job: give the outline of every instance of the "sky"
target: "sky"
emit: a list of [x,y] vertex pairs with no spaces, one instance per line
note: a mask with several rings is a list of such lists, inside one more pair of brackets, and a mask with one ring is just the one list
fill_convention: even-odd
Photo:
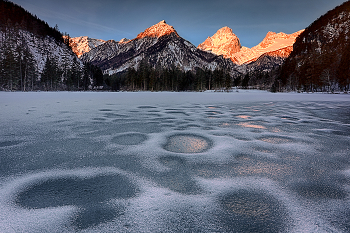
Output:
[[98,39],[119,41],[123,38],[133,39],[147,28],[163,20],[168,24],[174,27],[180,36],[189,41],[196,46],[201,43],[208,37],[213,35],[216,31],[225,26],[230,27],[240,40],[242,46],[252,47],[260,43],[269,31],[286,33],[290,34],[305,28],[326,12],[343,3],[346,0],[200,0],[178,0],[174,1],[160,0],[154,0],[150,1],[144,0],[58,0],[11,0],[53,27],[57,24],[61,32],[67,32],[71,37],[86,36]]

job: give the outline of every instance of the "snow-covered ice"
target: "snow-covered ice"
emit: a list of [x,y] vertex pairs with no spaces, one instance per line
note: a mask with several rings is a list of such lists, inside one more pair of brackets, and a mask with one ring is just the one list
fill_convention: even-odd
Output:
[[6,232],[233,232],[350,232],[350,96],[345,94],[334,95],[322,94],[276,93],[241,90],[230,93],[206,92],[202,93],[142,92],[129,93],[87,92],[43,92],[21,93],[0,92],[0,232]]

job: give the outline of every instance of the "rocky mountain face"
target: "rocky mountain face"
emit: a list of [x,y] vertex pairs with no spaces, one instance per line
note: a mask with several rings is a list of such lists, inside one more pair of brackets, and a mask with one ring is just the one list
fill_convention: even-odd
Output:
[[303,30],[290,34],[286,34],[281,32],[279,33],[272,32],[268,32],[266,36],[262,42],[250,49],[248,48],[244,48],[233,56],[240,64],[248,64],[257,60],[260,56],[274,53],[273,54],[282,58],[288,57],[290,53],[293,49],[293,45],[297,37]]
[[275,51],[265,53],[253,61],[250,62],[242,67],[245,71],[245,72],[249,71],[250,72],[259,72],[263,71],[264,72],[269,71],[280,66],[284,63],[285,60],[293,50],[293,46],[289,46]]
[[269,70],[283,63],[283,62],[289,55],[293,49],[293,45],[297,36],[304,30],[291,34],[269,32],[261,43],[252,48],[242,47],[238,38],[235,34],[234,35],[231,28],[225,27],[218,30],[212,37],[208,37],[205,41],[198,46],[199,49],[211,52],[218,55],[222,55],[226,58],[228,58],[238,65],[243,66],[239,68],[243,73],[249,70]]
[[[208,37],[204,42],[199,45],[198,44],[198,49],[204,50],[205,51],[209,51],[215,54],[224,56],[224,58],[233,58],[233,55],[241,50],[241,44],[238,38],[232,31],[233,30],[228,27],[224,27],[220,29],[211,37]],[[235,62],[234,58],[232,60]]]
[[309,91],[321,90],[326,89],[326,91],[333,91],[337,89],[349,90],[350,76],[350,1],[348,1],[323,15],[309,26],[305,30],[296,40],[293,51],[287,59],[283,67],[281,77],[283,83],[291,85],[292,88],[302,88]]
[[74,62],[77,66],[82,66],[82,63],[73,52],[66,44],[62,43],[58,43],[50,37],[44,37],[46,38],[39,37],[34,34],[30,33],[27,31],[21,31],[21,36],[24,40],[35,60],[37,71],[39,74],[43,71],[47,58],[54,60],[59,68],[64,69],[65,66],[68,69],[72,68]]
[[159,66],[165,68],[170,68],[177,67],[182,71],[194,70],[198,68],[214,70],[219,67],[228,69],[232,72],[235,72],[234,68],[235,66],[231,61],[215,54],[198,49],[192,44],[178,35],[175,29],[163,20],[147,29],[132,40],[123,40],[118,42],[111,40],[93,49],[81,57],[82,61],[87,61],[102,68],[105,73],[112,74],[125,71],[129,68],[133,68],[137,69],[140,61],[146,61],[153,67]]
[[[100,39],[96,39],[90,38],[86,36],[81,36],[83,37],[79,37],[69,38],[69,43],[74,53],[80,58],[83,54],[88,52],[92,49],[106,42],[106,41]],[[67,39],[67,36],[64,36],[64,39]]]

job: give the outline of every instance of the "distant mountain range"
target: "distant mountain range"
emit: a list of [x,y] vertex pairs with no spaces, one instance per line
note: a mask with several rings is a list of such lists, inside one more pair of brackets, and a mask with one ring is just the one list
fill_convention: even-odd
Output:
[[[96,44],[101,46],[104,42],[101,40],[84,37],[71,38],[71,45],[76,54],[84,61],[88,61],[100,67],[106,72],[111,74],[123,71],[129,67],[133,67],[137,68],[138,61],[143,57],[150,57],[149,61],[154,67],[158,62],[164,66],[168,66],[173,65],[178,66],[183,70],[191,70],[196,67],[214,69],[219,65],[226,63],[225,65],[237,70],[236,66],[242,66],[239,71],[253,70],[257,69],[270,70],[276,66],[280,65],[289,55],[293,49],[293,45],[297,37],[303,30],[290,34],[269,32],[263,41],[253,48],[242,47],[239,39],[228,26],[220,29],[211,37],[209,37],[195,49],[192,44],[179,36],[174,28],[162,21],[157,24],[152,26],[141,33],[133,40],[123,39],[118,42],[111,40],[106,44],[97,48]],[[152,47],[161,45],[155,42],[157,39],[174,34],[172,38],[168,38],[168,44],[163,42],[164,48],[159,48],[152,52]],[[213,56],[200,52],[199,50],[205,51],[232,61],[234,63],[220,61],[216,58],[216,62],[212,63]],[[153,40],[153,42],[145,43],[139,43],[146,38]],[[266,57],[273,58],[273,61],[270,60],[265,62]],[[162,50],[162,54],[153,54],[153,52],[157,53]],[[98,44],[92,42],[98,41]],[[193,54],[201,54],[201,56]],[[259,62],[255,62],[260,58]],[[205,58],[199,58],[204,56]]]
[[233,34],[232,29],[227,27],[223,27],[216,32],[212,37],[208,37],[205,41],[198,46],[198,48],[206,51],[210,51],[218,55],[222,55],[226,58],[230,59],[235,63],[239,65],[248,64],[257,60],[261,56],[265,54],[272,53],[276,56],[279,56],[284,58],[288,57],[290,53],[293,49],[293,45],[298,35],[304,31],[302,30],[297,32],[289,35],[281,32],[280,33],[268,32],[266,36],[263,41],[256,46],[252,48],[242,47],[240,41],[237,36]]
[[193,71],[197,68],[213,70],[219,67],[227,69],[233,74],[235,71],[235,65],[229,60],[215,54],[206,52],[196,48],[193,44],[179,36],[175,29],[163,20],[147,29],[132,40],[123,40],[118,42],[111,40],[97,47],[93,48],[89,52],[82,55],[81,60],[85,62],[89,62],[100,67],[105,73],[112,74],[124,71],[131,67],[137,69],[140,61],[145,60],[153,67],[160,66],[164,68],[178,67],[182,71]]

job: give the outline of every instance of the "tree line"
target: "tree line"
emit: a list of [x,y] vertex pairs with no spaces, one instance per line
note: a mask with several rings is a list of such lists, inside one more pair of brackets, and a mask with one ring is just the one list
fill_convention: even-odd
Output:
[[232,86],[232,78],[227,70],[219,68],[213,71],[206,69],[204,70],[199,68],[194,71],[182,71],[179,67],[173,66],[170,68],[166,68],[156,65],[156,67],[152,67],[148,62],[143,60],[140,63],[137,69],[133,68],[129,68],[123,72],[111,75],[105,74],[104,77],[104,83],[107,89],[118,91],[194,91],[217,90],[229,90]]

